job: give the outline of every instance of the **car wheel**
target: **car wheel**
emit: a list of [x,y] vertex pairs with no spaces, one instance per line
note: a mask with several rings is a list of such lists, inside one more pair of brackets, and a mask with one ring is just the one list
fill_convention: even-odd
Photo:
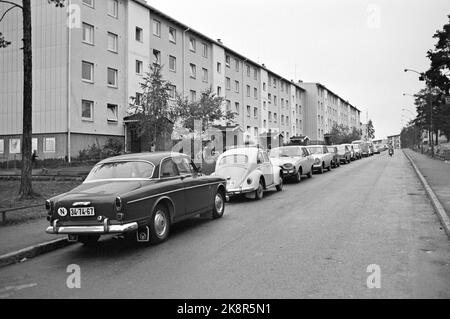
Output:
[[323,163],[319,171],[319,174],[323,174],[324,172],[324,165]]
[[283,190],[283,187],[284,183],[283,178],[281,178],[280,183],[280,184],[276,186],[276,190],[279,192]]
[[261,200],[263,198],[264,194],[264,187],[263,182],[261,179],[258,186],[258,188],[255,192],[255,199],[257,200]]
[[300,183],[302,178],[302,173],[301,169],[299,169],[295,177],[295,181],[298,183]]
[[84,236],[79,236],[78,239],[79,242],[86,246],[92,246],[96,244],[100,238],[100,235],[92,235],[90,236],[86,235],[82,235]]
[[313,167],[311,167],[311,169],[309,173],[307,175],[308,178],[312,178],[313,172]]
[[222,217],[224,213],[225,209],[225,199],[223,193],[219,189],[215,195],[214,200],[213,212],[212,215],[213,219],[217,219]]
[[331,171],[331,164],[332,166],[331,161],[327,169],[329,171]]
[[168,208],[164,205],[159,204],[156,207],[152,215],[151,222],[149,226],[150,230],[150,237],[151,243],[157,244],[165,241],[168,237],[170,229],[170,222]]

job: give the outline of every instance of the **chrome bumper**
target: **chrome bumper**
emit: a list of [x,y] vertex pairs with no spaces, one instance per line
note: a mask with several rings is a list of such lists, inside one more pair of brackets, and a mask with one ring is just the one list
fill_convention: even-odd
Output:
[[139,225],[135,222],[121,225],[110,225],[106,218],[103,225],[95,226],[58,226],[58,220],[54,220],[53,226],[51,226],[46,229],[46,233],[51,234],[61,234],[74,235],[95,234],[99,235],[106,234],[119,234],[127,232],[137,230]]

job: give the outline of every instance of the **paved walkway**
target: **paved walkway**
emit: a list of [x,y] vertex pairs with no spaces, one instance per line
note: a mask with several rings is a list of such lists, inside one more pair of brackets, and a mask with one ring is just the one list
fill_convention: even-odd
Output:
[[444,207],[450,218],[450,164],[444,162],[440,160],[436,160],[424,155],[411,150],[405,150],[406,153],[411,156],[411,157],[439,199],[439,200]]

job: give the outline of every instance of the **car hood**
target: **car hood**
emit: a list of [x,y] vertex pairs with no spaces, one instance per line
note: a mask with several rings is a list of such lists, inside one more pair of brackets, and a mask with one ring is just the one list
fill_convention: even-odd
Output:
[[231,189],[232,188],[240,186],[248,174],[248,167],[244,165],[224,165],[226,166],[221,166],[217,168],[215,174],[228,180],[230,184]]
[[297,162],[299,158],[289,157],[281,157],[277,158],[270,158],[272,165],[276,166],[280,166],[280,167],[286,164],[290,164],[295,165]]
[[316,159],[322,159],[328,154],[312,154],[313,158]]

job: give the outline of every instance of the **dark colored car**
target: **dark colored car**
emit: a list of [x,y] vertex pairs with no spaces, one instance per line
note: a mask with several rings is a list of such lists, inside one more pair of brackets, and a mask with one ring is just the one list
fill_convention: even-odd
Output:
[[328,146],[328,152],[332,153],[333,154],[332,167],[335,168],[340,167],[341,164],[339,163],[341,162],[340,159],[338,152],[338,150],[337,146]]
[[347,164],[351,162],[351,152],[348,146],[344,144],[340,145],[337,145],[336,147],[338,151],[338,155],[340,163]]
[[69,192],[55,197],[47,201],[48,219],[51,226],[46,229],[49,234],[69,234],[69,240],[90,244],[97,242],[101,235],[114,234],[136,234],[137,241],[158,243],[167,239],[172,224],[199,214],[208,215],[215,219],[222,217],[225,208],[226,194],[226,180],[222,178],[202,175],[189,157],[182,153],[147,153],[126,155],[103,160],[96,165],[82,184]]

